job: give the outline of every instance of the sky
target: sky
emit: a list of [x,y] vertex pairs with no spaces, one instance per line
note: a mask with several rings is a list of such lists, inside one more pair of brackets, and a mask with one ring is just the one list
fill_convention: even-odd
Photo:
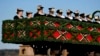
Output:
[[100,0],[0,0],[0,45],[0,49],[18,49],[20,45],[21,44],[16,44],[4,43],[1,41],[2,39],[2,21],[5,20],[12,19],[13,21],[13,18],[16,14],[16,9],[18,8],[22,8],[24,11],[24,17],[27,10],[28,11],[32,11],[34,15],[34,13],[38,10],[35,9],[37,9],[37,5],[41,5],[44,6],[44,12],[47,13],[48,13],[48,8],[51,7],[55,7],[56,11],[58,9],[62,9],[64,13],[63,14],[63,15],[67,15],[65,14],[67,9],[71,9],[73,11],[79,10],[81,14],[82,13],[91,14],[95,11],[98,10],[100,10]]

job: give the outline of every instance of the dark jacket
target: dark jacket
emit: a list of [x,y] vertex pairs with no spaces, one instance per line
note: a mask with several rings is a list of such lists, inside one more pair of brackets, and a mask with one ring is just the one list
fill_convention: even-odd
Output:
[[51,17],[54,18],[55,16],[48,14],[47,17]]
[[46,14],[42,15],[38,13],[35,13],[33,17],[42,16],[46,16]]
[[[20,19],[17,15],[16,16],[15,15],[13,19],[15,20]],[[22,20],[24,18],[22,15]]]

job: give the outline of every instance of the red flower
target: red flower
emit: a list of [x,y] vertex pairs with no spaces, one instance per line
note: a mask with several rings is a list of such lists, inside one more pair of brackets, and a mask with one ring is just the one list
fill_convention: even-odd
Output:
[[65,26],[69,29],[71,29],[73,27],[70,23]]
[[61,36],[60,35],[59,31],[55,31],[53,34],[53,37],[57,39]]
[[100,44],[100,35],[98,38],[97,36],[97,40]]
[[37,35],[40,36],[40,31],[39,32],[38,30]]
[[93,28],[92,27],[88,27],[89,32],[90,31],[93,31]]
[[46,37],[48,33],[45,29],[44,34]]
[[77,40],[80,41],[83,39],[83,35],[82,34],[78,34],[77,36]]
[[78,30],[82,30],[82,26],[78,25],[80,26],[76,26]]
[[92,36],[91,35],[87,35],[86,38],[89,42],[92,41]]
[[68,33],[65,34],[66,39],[69,40],[72,38],[72,34],[68,32]]
[[57,22],[55,22],[54,25],[55,27],[59,27],[61,25]]
[[29,32],[29,36],[32,37],[33,33],[31,32]]
[[100,28],[97,28],[97,31],[100,32]]

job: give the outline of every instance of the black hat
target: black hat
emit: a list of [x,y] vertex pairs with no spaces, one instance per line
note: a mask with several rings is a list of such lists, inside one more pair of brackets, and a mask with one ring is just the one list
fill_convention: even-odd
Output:
[[30,11],[26,12],[26,16],[29,16],[27,15],[32,14],[32,12],[28,12]]
[[73,13],[73,10],[72,12],[69,8],[67,11],[67,13]]
[[81,17],[85,17],[85,14],[83,13],[80,14]]
[[79,11],[77,9],[74,13],[75,16],[79,16]]
[[89,15],[86,15],[86,18],[90,18]]
[[17,12],[21,11],[25,11],[23,9],[17,8]]
[[38,5],[37,8],[38,10],[42,10],[44,7],[42,5]]
[[59,9],[55,12],[61,14],[64,12],[60,9]]
[[17,15],[19,12],[23,12],[25,10],[18,8],[17,9],[17,13],[16,11]]
[[48,9],[50,10],[48,11],[55,11],[55,8],[53,7]]

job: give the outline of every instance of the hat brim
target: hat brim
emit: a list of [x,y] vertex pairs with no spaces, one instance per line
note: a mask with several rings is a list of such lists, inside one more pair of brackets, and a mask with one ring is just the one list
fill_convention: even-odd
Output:
[[45,7],[39,7],[41,8],[36,8],[39,10],[41,10]]
[[25,10],[17,10],[17,12],[21,12],[19,11],[23,12]]

